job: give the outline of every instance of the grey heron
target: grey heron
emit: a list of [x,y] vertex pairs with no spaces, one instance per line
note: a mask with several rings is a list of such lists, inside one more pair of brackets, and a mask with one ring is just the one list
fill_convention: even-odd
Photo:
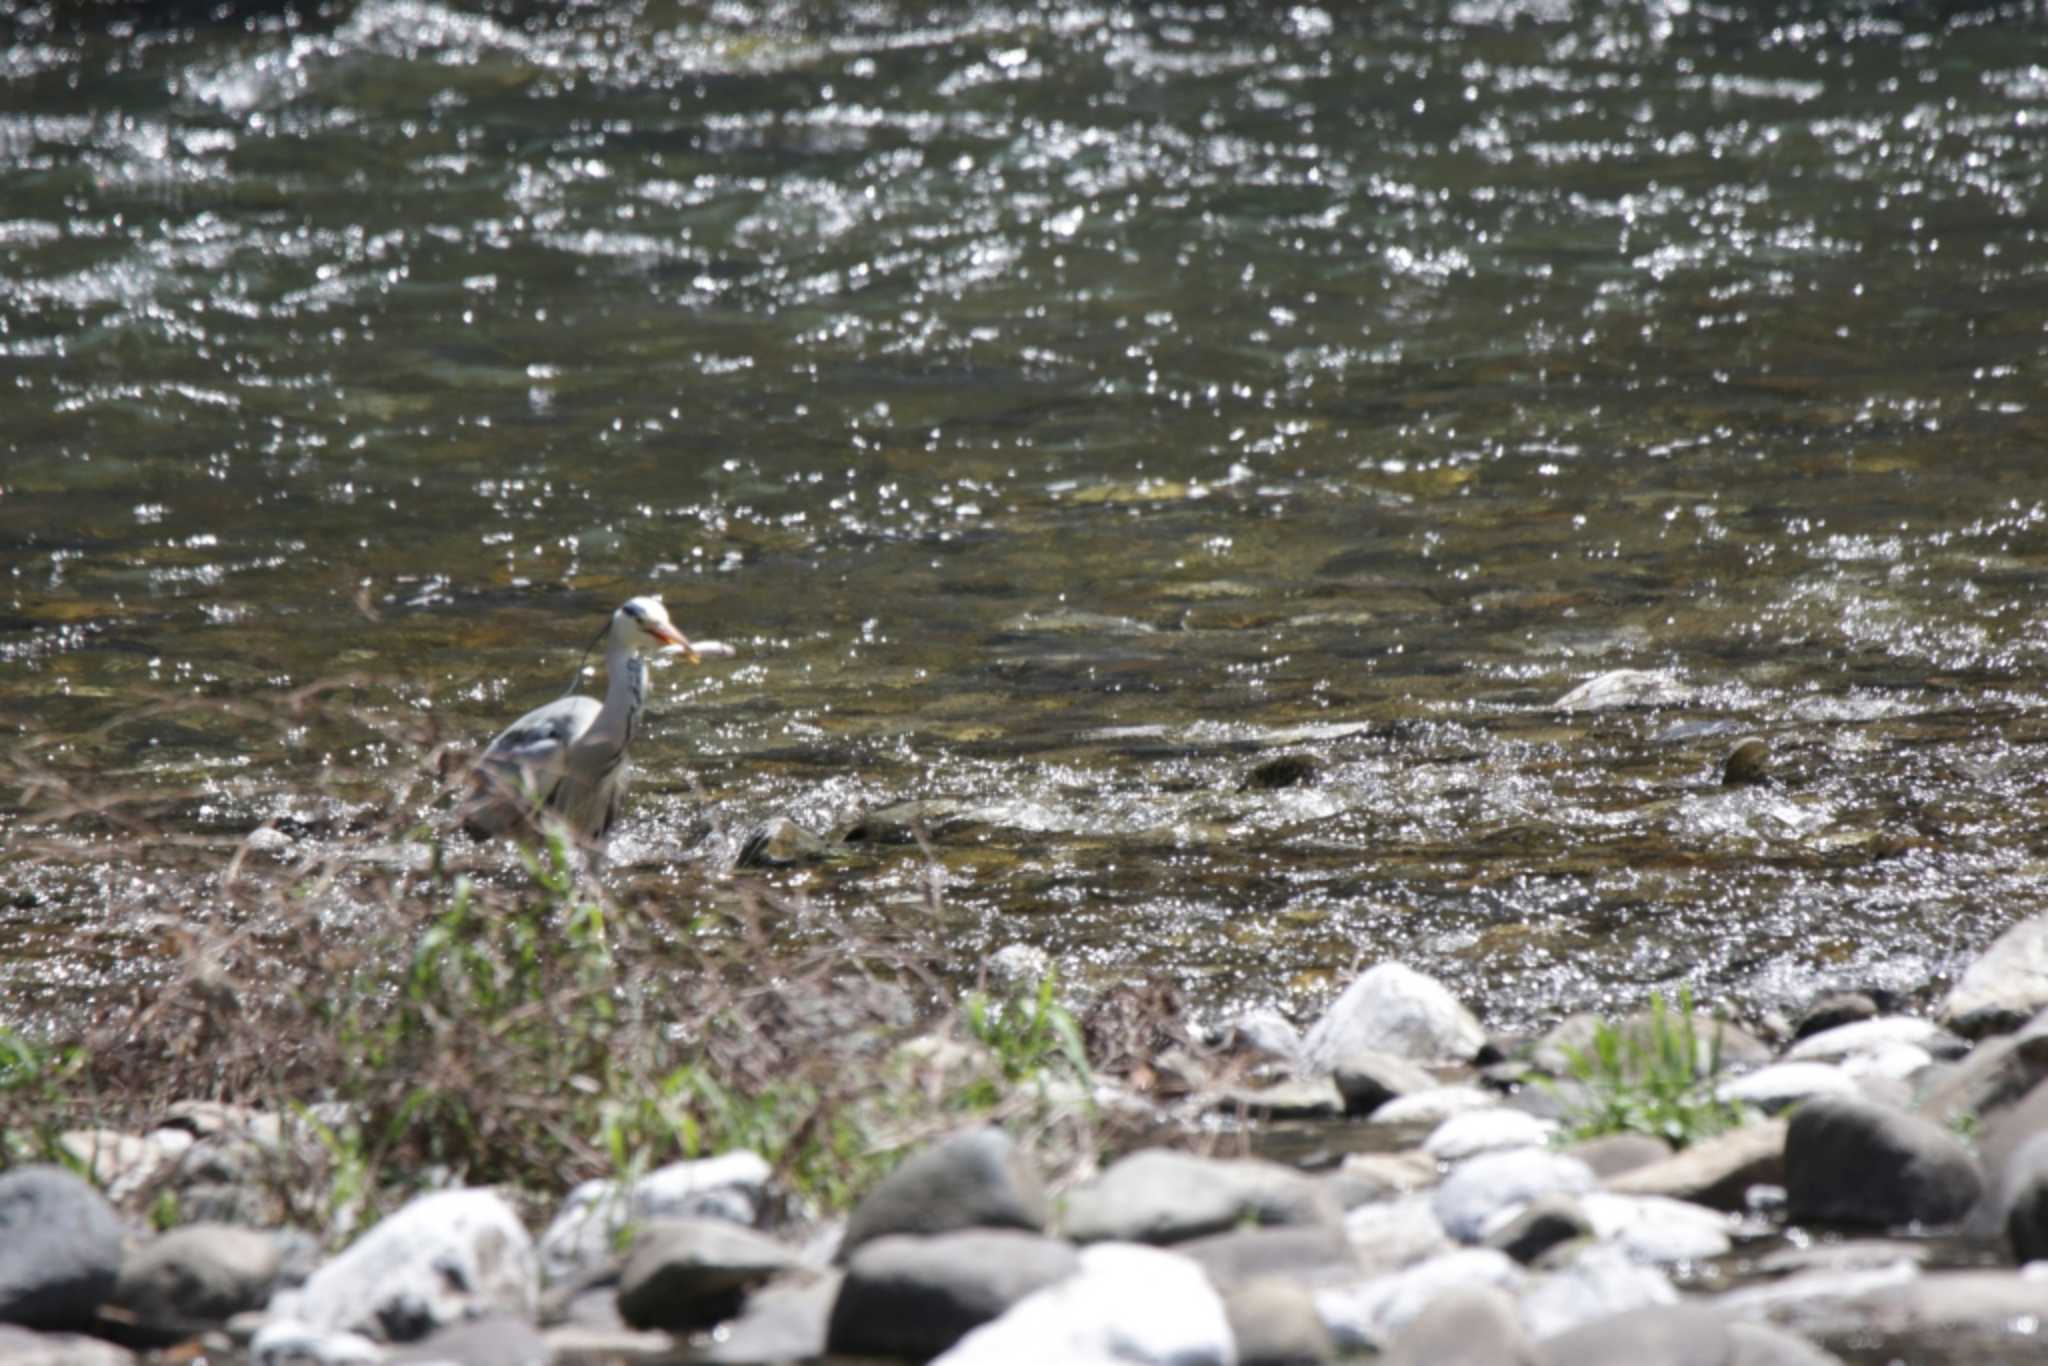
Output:
[[[525,714],[491,740],[472,772],[472,795],[463,812],[463,824],[472,836],[484,838],[551,819],[584,846],[600,846],[618,818],[629,766],[627,755],[645,705],[647,656],[675,652],[696,663],[700,652],[674,625],[659,597],[641,595],[617,608],[604,635],[607,684],[603,702],[580,694],[565,695]],[[706,641],[706,651],[728,654],[727,647]]]

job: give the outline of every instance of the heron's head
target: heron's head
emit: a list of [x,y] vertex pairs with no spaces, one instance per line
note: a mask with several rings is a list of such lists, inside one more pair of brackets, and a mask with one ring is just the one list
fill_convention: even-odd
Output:
[[661,600],[653,596],[641,596],[629,600],[614,613],[611,631],[614,642],[643,653],[652,653],[664,647],[673,647],[693,662],[698,662],[698,655],[690,643],[673,624]]

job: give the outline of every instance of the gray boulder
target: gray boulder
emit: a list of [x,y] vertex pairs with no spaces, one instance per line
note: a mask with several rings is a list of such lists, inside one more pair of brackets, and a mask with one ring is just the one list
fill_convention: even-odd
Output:
[[890,1235],[870,1240],[852,1256],[828,1322],[826,1345],[830,1353],[928,1359],[950,1349],[972,1330],[995,1319],[1024,1298],[1079,1271],[1079,1253],[1067,1242],[1020,1229],[966,1230],[929,1237]]
[[1941,1024],[1970,1039],[2015,1030],[2048,1006],[2048,914],[2038,914],[2008,929],[1971,963],[1940,1006],[1936,1016]]
[[1477,1157],[1455,1168],[1434,1193],[1432,1202],[1436,1215],[1451,1237],[1466,1244],[1480,1242],[1497,1218],[1505,1218],[1512,1207],[1549,1194],[1578,1195],[1592,1190],[1595,1183],[1590,1169],[1575,1159],[1541,1149],[1516,1149]]
[[0,1321],[43,1330],[83,1329],[91,1325],[96,1311],[116,1285],[123,1255],[121,1227],[113,1208],[95,1188],[71,1173],[55,1166],[27,1166],[0,1175]]
[[382,1359],[393,1366],[541,1366],[548,1366],[555,1359],[550,1343],[533,1324],[523,1318],[495,1315],[444,1326],[420,1341],[389,1352]]
[[807,1361],[824,1355],[828,1322],[845,1273],[832,1268],[790,1274],[749,1295],[739,1316],[721,1327],[716,1340],[700,1352],[701,1361],[751,1366],[764,1362]]
[[1255,1159],[1213,1159],[1165,1149],[1149,1149],[1131,1154],[1068,1194],[1065,1233],[1079,1243],[1110,1241],[1168,1244],[1249,1225],[1340,1225],[1343,1217],[1333,1193],[1321,1183],[1281,1164]]
[[1303,1285],[1283,1277],[1265,1276],[1236,1285],[1224,1292],[1223,1305],[1236,1350],[1237,1366],[1315,1366],[1336,1360],[1336,1347],[1317,1313],[1312,1295]]
[[342,1253],[318,1268],[301,1289],[274,1298],[272,1314],[318,1332],[343,1332],[391,1342],[414,1341],[450,1324],[496,1314],[532,1319],[539,1300],[539,1269],[533,1243],[512,1207],[488,1189],[457,1189],[421,1195],[378,1223]]
[[1629,1132],[1604,1135],[1578,1142],[1564,1149],[1565,1153],[1586,1163],[1599,1179],[1607,1181],[1625,1173],[1652,1166],[1671,1157],[1675,1151],[1669,1142],[1657,1136]]
[[1737,1366],[1840,1366],[1838,1359],[1788,1333],[1762,1325],[1732,1322],[1710,1309],[1689,1304],[1641,1308],[1592,1321],[1540,1342],[1540,1361],[1551,1366]]
[[1319,1226],[1244,1228],[1174,1244],[1174,1250],[1199,1264],[1218,1287],[1227,1290],[1259,1280],[1281,1278],[1304,1284],[1333,1283],[1356,1278],[1362,1269],[1342,1228]]
[[1486,1041],[1486,1034],[1475,1016],[1441,983],[1402,964],[1390,961],[1376,965],[1354,980],[1309,1031],[1304,1043],[1305,1064],[1314,1071],[1329,1072],[1344,1058],[1372,1049],[1418,1061],[1469,1061]]
[[1948,1131],[1925,1119],[1861,1100],[1823,1096],[1801,1106],[1789,1121],[1784,1154],[1788,1211],[1791,1218],[1861,1225],[1946,1224],[1962,1219],[1984,1191],[1984,1175],[1975,1155]]
[[[1531,1278],[1520,1297],[1518,1310],[1531,1335],[1540,1339],[1632,1310],[1678,1303],[1679,1293],[1662,1271],[1639,1263],[1618,1247],[1592,1243],[1567,1250],[1542,1274]],[[1644,1362],[1659,1361],[1657,1357],[1644,1357]]]
[[620,1273],[617,1300],[621,1319],[634,1328],[685,1331],[712,1326],[737,1314],[745,1290],[799,1264],[796,1254],[768,1236],[732,1223],[709,1219],[662,1219],[643,1225]]
[[1774,1114],[1800,1102],[1822,1095],[1860,1097],[1864,1093],[1855,1080],[1841,1068],[1831,1063],[1815,1061],[1789,1061],[1770,1065],[1715,1086],[1715,1097],[1720,1101],[1750,1106],[1767,1114]]
[[1454,1288],[1434,1298],[1392,1342],[1383,1357],[1383,1366],[1537,1366],[1537,1352],[1522,1325],[1513,1299],[1498,1289],[1489,1287]]
[[1450,1291],[1490,1287],[1517,1294],[1527,1284],[1528,1274],[1503,1253],[1490,1249],[1466,1248],[1444,1253],[1407,1268],[1349,1286],[1315,1292],[1317,1309],[1340,1352],[1385,1351],[1438,1297]]
[[235,1313],[261,1308],[268,1300],[283,1266],[283,1253],[276,1238],[268,1233],[230,1225],[194,1224],[176,1228],[144,1245],[124,1262],[110,1299],[149,1332],[183,1336],[223,1323]]
[[1750,1124],[1706,1138],[1663,1160],[1620,1173],[1604,1181],[1605,1189],[1624,1194],[1662,1195],[1728,1211],[1743,1211],[1747,1192],[1753,1185],[1783,1185],[1786,1120],[1779,1119]]
[[0,1360],[11,1366],[133,1366],[139,1359],[126,1349],[90,1336],[71,1333],[41,1333],[16,1325],[0,1323]]
[[1441,1084],[1434,1075],[1408,1058],[1377,1049],[1361,1049],[1337,1057],[1332,1069],[1336,1086],[1343,1100],[1345,1113],[1355,1117],[1368,1116],[1387,1102],[1407,1094],[1435,1089]]
[[866,1242],[890,1233],[930,1235],[973,1228],[1009,1228],[1041,1233],[1048,1224],[1050,1209],[1041,1179],[1009,1135],[996,1127],[983,1127],[957,1134],[912,1156],[876,1185],[853,1211],[836,1256],[843,1264]]
[[2048,1130],[2035,1134],[2012,1153],[2002,1170],[1997,1205],[1997,1215],[2017,1262],[2023,1263],[2048,1258]]

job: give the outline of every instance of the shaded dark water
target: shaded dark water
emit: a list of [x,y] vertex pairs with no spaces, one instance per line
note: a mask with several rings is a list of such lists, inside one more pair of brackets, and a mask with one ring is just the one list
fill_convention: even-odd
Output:
[[[0,4],[0,724],[34,763],[88,782],[185,793],[189,827],[225,837],[304,810],[332,765],[398,783],[420,763],[404,738],[266,724],[238,711],[136,715],[169,697],[241,702],[351,674],[370,712],[476,739],[558,689],[605,610],[658,590],[686,630],[735,642],[739,659],[661,674],[615,877],[720,872],[749,824],[778,811],[820,830],[897,797],[949,798],[963,815],[935,844],[960,962],[1022,939],[1086,982],[1163,972],[1207,1010],[1263,1000],[1311,1012],[1355,966],[1391,954],[1438,973],[1506,1026],[1679,983],[1747,1010],[1794,1004],[1824,982],[1922,993],[2043,897],[2044,409],[2048,40],[2024,12],[1818,11],[1424,0],[1401,7],[363,3],[95,24],[19,0]],[[178,913],[177,884],[121,847],[50,869],[10,842],[1,915],[16,991],[116,975],[136,905]],[[898,846],[773,879],[854,929],[931,896],[923,855]],[[1618,667],[1669,671],[1681,690],[1658,706],[1586,713],[1553,705],[1583,679]],[[1717,760],[1745,732],[1772,739],[1780,787],[1722,791]],[[1251,767],[1281,752],[1321,758],[1314,783],[1247,790]]]

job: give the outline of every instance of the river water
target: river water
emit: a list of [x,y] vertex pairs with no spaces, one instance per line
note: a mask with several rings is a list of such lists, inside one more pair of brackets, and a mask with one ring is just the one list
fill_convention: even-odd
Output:
[[[606,611],[643,590],[738,657],[657,673],[638,786],[607,877],[715,901],[748,827],[778,813],[823,833],[891,800],[933,798],[928,840],[755,875],[790,899],[783,935],[855,932],[924,905],[967,973],[1000,945],[1037,944],[1081,984],[1166,976],[1208,1013],[1264,1002],[1308,1016],[1359,966],[1393,955],[1436,974],[1508,1028],[1677,987],[1752,1014],[1848,985],[1921,999],[2044,895],[2048,285],[2048,38],[2019,9],[1438,0],[1371,6],[685,3],[80,6],[0,0],[0,724],[13,748],[0,939],[10,1017],[148,972],[160,918],[200,913],[180,859],[268,823],[317,842],[320,811],[418,778],[422,754],[381,717],[472,745],[561,688]],[[183,847],[63,816],[64,793],[160,797]],[[340,678],[363,727],[278,722],[275,698]],[[1665,675],[1644,706],[1559,708],[1571,688],[1617,668]],[[1719,760],[1746,733],[1771,742],[1775,786],[1722,788]],[[1311,781],[1269,789],[1252,771],[1287,754],[1313,758]]]

